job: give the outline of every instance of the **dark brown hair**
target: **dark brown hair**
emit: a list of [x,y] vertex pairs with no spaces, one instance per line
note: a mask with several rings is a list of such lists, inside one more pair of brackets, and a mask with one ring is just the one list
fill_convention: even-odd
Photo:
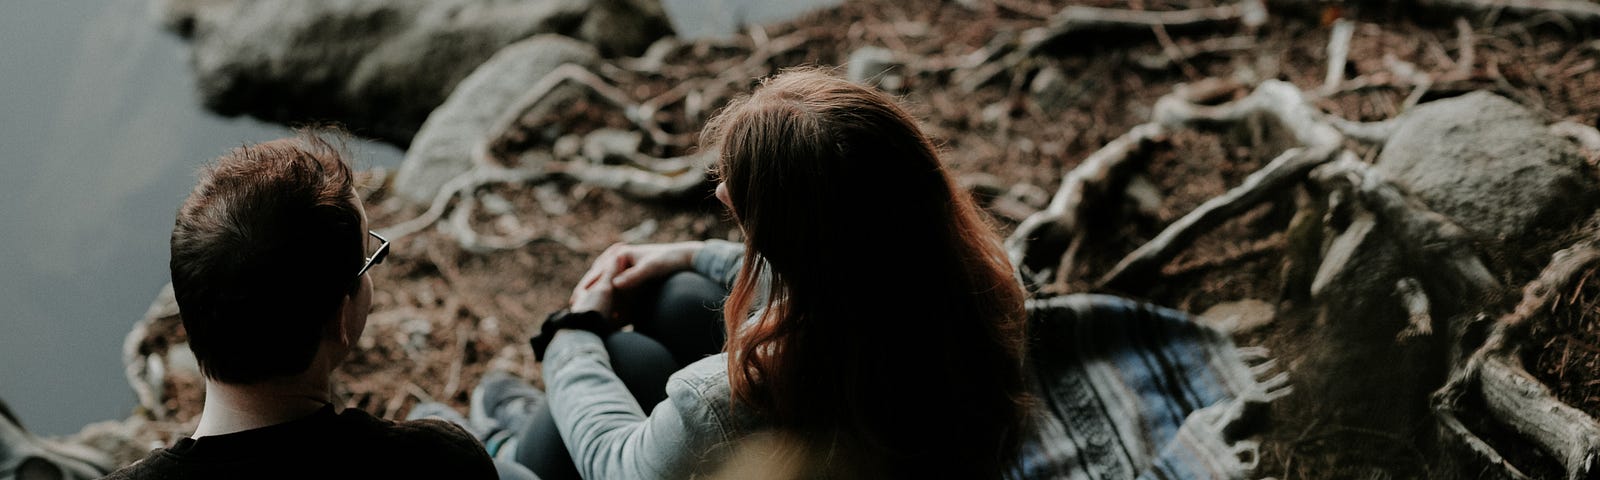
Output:
[[201,170],[197,185],[178,211],[171,239],[170,275],[190,345],[205,375],[223,383],[246,384],[305,371],[319,347],[324,328],[337,319],[342,299],[353,292],[364,255],[362,220],[354,197],[352,173],[339,148],[317,134],[301,131],[299,136],[236,148]]
[[[1014,278],[999,238],[969,196],[952,182],[935,149],[913,118],[882,93],[813,69],[788,71],[765,81],[753,94],[736,100],[707,125],[703,143],[720,149],[719,174],[728,191],[733,213],[745,232],[746,258],[725,310],[729,375],[736,404],[752,407],[806,445],[810,459],[829,475],[949,478],[998,478],[1013,464],[1026,422],[1024,292]],[[770,269],[769,303],[756,319],[748,321],[763,269]]]

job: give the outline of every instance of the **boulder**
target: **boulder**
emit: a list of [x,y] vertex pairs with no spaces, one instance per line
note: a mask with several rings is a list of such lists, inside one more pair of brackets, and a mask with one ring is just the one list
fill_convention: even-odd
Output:
[[[1301,218],[1318,224],[1304,228],[1292,227],[1289,241],[1294,257],[1288,264],[1310,266],[1310,272],[1288,274],[1288,278],[1305,278],[1314,325],[1284,325],[1288,329],[1316,328],[1317,339],[1281,354],[1284,361],[1314,375],[1296,375],[1296,398],[1286,398],[1279,411],[1337,425],[1371,429],[1403,438],[1414,438],[1436,429],[1428,396],[1445,381],[1452,339],[1447,322],[1469,313],[1436,276],[1444,271],[1400,241],[1377,214],[1349,198],[1336,195],[1337,201],[1302,213]],[[1552,134],[1542,119],[1520,105],[1489,93],[1480,92],[1427,103],[1397,118],[1396,125],[1373,169],[1409,195],[1484,240],[1484,250],[1522,254],[1547,238],[1537,232],[1569,229],[1593,209],[1595,187],[1573,142]],[[1433,301],[1429,312],[1432,334],[1418,335],[1405,302],[1404,285],[1415,285]]]
[[566,37],[554,35],[542,35],[518,42],[504,48],[462,80],[459,87],[424,122],[396,175],[394,188],[399,197],[420,204],[428,204],[447,181],[471,168],[471,152],[478,143],[484,141],[493,125],[529,87],[560,66],[569,63],[590,66],[600,58],[594,48]]
[[1552,133],[1543,120],[1529,109],[1498,95],[1480,91],[1457,97],[1423,104],[1399,118],[1399,124],[1377,160],[1376,167],[1416,196],[1433,210],[1446,215],[1493,246],[1527,246],[1540,240],[1536,230],[1542,226],[1566,229],[1594,209],[1596,186],[1584,169],[1584,159],[1573,142]]
[[594,44],[603,55],[635,55],[671,31],[657,0],[544,0],[531,2],[504,0],[281,0],[269,2],[215,0],[161,0],[154,15],[169,28],[191,36],[197,84],[207,108],[226,115],[246,114],[277,122],[338,121],[358,132],[405,147],[430,111],[444,100],[460,80],[504,46],[541,33],[565,34]]

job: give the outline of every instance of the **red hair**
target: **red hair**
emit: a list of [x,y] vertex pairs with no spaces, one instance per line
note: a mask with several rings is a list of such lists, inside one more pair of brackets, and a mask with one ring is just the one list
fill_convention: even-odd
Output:
[[[729,377],[736,404],[753,408],[788,434],[800,439],[824,470],[867,476],[1000,477],[1013,463],[1026,421],[1024,292],[1014,277],[1000,240],[967,193],[957,187],[915,120],[883,93],[813,70],[798,70],[767,79],[752,95],[735,100],[707,125],[704,143],[720,149],[719,174],[728,191],[732,211],[743,229],[746,248],[743,266],[725,308]],[[768,293],[767,307],[751,320],[756,297]],[[770,291],[758,292],[763,269],[769,270]]]

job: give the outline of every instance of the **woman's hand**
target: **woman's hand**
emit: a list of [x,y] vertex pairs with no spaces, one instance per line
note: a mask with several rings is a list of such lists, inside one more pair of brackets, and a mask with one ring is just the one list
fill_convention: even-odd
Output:
[[570,299],[572,312],[596,311],[609,318],[614,318],[613,303],[615,291],[628,289],[654,278],[691,268],[694,253],[702,247],[702,242],[692,241],[666,244],[629,245],[620,243],[612,245],[600,255],[575,288]]
[[613,245],[603,252],[579,283],[580,288],[596,283],[602,275],[611,275],[611,285],[617,289],[625,290],[647,282],[651,279],[666,276],[675,272],[691,268],[694,254],[703,246],[703,241],[684,242],[661,244],[631,245],[619,243]]
[[608,319],[613,318],[612,303],[614,294],[612,269],[601,269],[595,279],[589,279],[587,275],[575,288],[570,299],[572,312],[596,311]]

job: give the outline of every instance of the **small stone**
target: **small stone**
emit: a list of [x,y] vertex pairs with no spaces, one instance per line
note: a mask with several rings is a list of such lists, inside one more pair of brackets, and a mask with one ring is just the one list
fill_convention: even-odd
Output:
[[1245,299],[1237,301],[1221,303],[1211,307],[1197,317],[1200,322],[1224,332],[1232,334],[1239,334],[1248,333],[1269,324],[1275,317],[1275,310],[1271,304],[1257,299]]

